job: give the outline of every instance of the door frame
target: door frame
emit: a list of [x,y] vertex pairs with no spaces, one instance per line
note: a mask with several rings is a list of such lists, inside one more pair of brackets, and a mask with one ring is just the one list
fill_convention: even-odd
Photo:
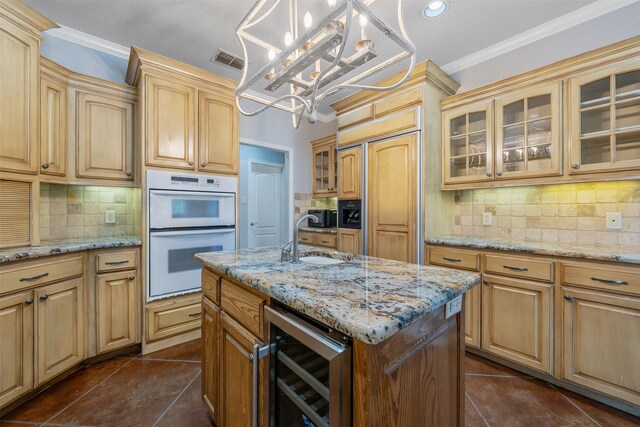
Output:
[[283,182],[282,191],[284,204],[283,209],[286,205],[282,231],[285,236],[293,236],[294,195],[293,189],[294,187],[293,175],[291,169],[291,162],[294,157],[294,147],[284,146],[280,145],[248,138],[240,137],[240,144],[243,144],[268,149],[279,152],[284,153],[285,159],[283,169]]
[[[282,214],[285,207],[285,195],[286,179],[284,165],[277,163],[257,159],[247,158],[249,168],[248,172],[249,178],[247,192],[249,199],[247,203],[247,208],[250,206],[251,190],[253,186],[251,176],[252,174],[251,169],[254,164],[278,168],[282,170],[281,173],[280,193],[282,206],[281,207],[281,215],[278,238],[281,241],[286,239],[286,235],[285,231],[287,224],[287,220]],[[251,219],[251,212],[248,208],[247,219],[248,223],[247,238],[248,247],[250,247]],[[286,242],[277,244],[280,245],[286,243]]]

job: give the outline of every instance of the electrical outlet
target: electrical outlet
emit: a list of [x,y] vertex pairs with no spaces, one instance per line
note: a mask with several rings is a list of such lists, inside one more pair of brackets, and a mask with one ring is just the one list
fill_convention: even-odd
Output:
[[618,230],[622,229],[623,226],[622,221],[622,214],[620,213],[606,213],[606,229],[614,230]]
[[447,303],[445,309],[445,318],[448,318],[457,313],[461,311],[462,303],[462,295],[459,295],[459,296],[448,302]]
[[116,220],[116,217],[115,210],[106,210],[105,213],[105,224],[115,224]]
[[482,224],[485,225],[492,225],[492,213],[490,212],[484,212],[483,215],[482,220]]

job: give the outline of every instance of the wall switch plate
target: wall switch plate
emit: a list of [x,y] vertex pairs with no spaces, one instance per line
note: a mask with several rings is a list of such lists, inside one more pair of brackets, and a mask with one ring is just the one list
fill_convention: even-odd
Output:
[[457,313],[461,311],[462,305],[462,295],[459,295],[459,296],[448,302],[447,302],[445,310],[445,318],[448,318]]
[[115,224],[116,220],[116,217],[115,210],[106,210],[105,213],[105,224]]
[[620,213],[606,213],[606,229],[613,230],[621,230],[623,225],[622,222],[622,214]]
[[484,212],[482,218],[482,224],[485,225],[492,225],[492,213],[490,212]]

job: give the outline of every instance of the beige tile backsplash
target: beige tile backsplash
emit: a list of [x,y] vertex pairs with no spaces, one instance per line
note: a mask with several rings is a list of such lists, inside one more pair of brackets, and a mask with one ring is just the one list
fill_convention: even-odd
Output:
[[300,217],[308,212],[309,209],[337,209],[337,197],[329,198],[322,198],[314,199],[311,193],[294,193],[294,217],[296,221]]
[[[455,191],[454,234],[463,236],[509,238],[537,242],[560,242],[565,243],[640,246],[640,181],[622,181],[618,182],[605,182],[472,190]],[[623,230],[606,230],[606,213],[622,212],[623,220]],[[482,225],[482,215],[485,211],[493,214],[491,227]]]
[[[141,234],[141,205],[140,189],[88,186],[74,186],[42,183],[40,191],[40,228],[41,240],[49,240],[102,237],[111,237]],[[105,224],[105,210],[114,210],[116,214],[116,224]]]

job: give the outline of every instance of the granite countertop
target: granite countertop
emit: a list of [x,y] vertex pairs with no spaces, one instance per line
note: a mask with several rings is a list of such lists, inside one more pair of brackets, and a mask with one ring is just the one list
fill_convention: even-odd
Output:
[[90,238],[73,239],[52,241],[43,241],[40,246],[34,247],[22,247],[0,250],[0,264],[18,260],[37,258],[47,256],[93,249],[128,247],[141,246],[141,239],[139,236],[122,236],[118,237]]
[[318,233],[327,234],[337,234],[338,230],[339,229],[335,227],[325,228],[301,227],[299,227],[299,231]]
[[528,242],[509,239],[470,237],[457,236],[444,236],[440,237],[430,237],[425,240],[427,244],[448,245],[461,247],[504,251],[529,253],[554,256],[629,263],[640,264],[640,248],[636,247],[622,246],[588,245],[576,243],[569,244],[563,243]]
[[455,270],[406,263],[338,252],[304,245],[301,249],[301,255],[318,255],[347,260],[342,264],[320,266],[303,263],[295,264],[280,261],[280,247],[196,254],[196,258],[205,265],[237,280],[329,326],[365,343],[376,344],[391,336],[414,320],[436,309],[479,283],[479,275]]

